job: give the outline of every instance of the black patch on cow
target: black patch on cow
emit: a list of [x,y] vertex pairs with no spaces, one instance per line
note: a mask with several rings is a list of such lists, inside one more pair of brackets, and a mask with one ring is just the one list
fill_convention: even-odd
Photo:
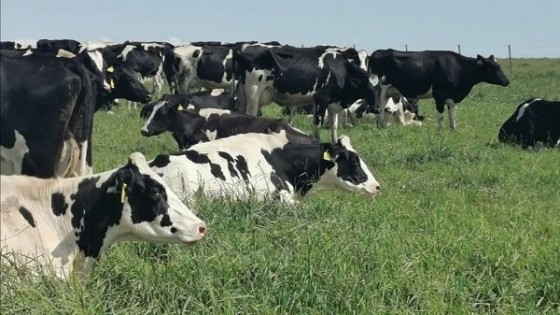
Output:
[[206,154],[202,154],[196,151],[192,150],[188,150],[184,152],[184,156],[188,159],[195,163],[199,164],[203,164],[208,163],[210,166],[211,174],[215,177],[225,181],[226,180],[225,176],[222,171],[220,165],[212,163],[211,161]]
[[176,233],[177,231],[178,230],[174,227],[172,227],[170,231],[172,232],[170,233]]
[[110,185],[114,180],[113,176],[99,187],[96,187],[100,177],[93,177],[82,180],[79,184],[76,193],[69,197],[74,201],[71,207],[72,218],[71,222],[73,227],[78,233],[77,245],[86,257],[98,257],[106,235],[107,230],[112,226],[117,225],[120,221],[122,214],[122,207],[119,194],[106,192]]
[[360,159],[356,153],[351,151],[346,151],[348,152],[347,156],[343,154],[337,158],[336,163],[338,167],[337,172],[337,176],[343,180],[348,181],[356,185],[367,181],[368,177],[361,167]]
[[274,149],[270,152],[261,149],[261,153],[274,170],[271,175],[271,181],[277,191],[284,190],[291,184],[294,188],[295,192],[303,196],[311,189],[313,185],[327,169],[333,166],[333,162],[322,160],[323,152],[319,144],[303,144],[289,143],[281,148]]
[[[147,175],[140,175],[141,180],[135,179],[132,187],[128,189],[128,201],[132,209],[133,209],[131,218],[133,223],[150,222],[154,221],[157,215],[167,215],[167,211],[169,207],[167,200],[167,196],[165,188],[158,182],[152,179]],[[161,224],[164,223],[165,218],[163,218]],[[168,215],[167,220],[171,224]]]
[[34,228],[36,227],[36,225],[33,216],[29,210],[22,206],[20,207],[19,208],[19,212],[28,223],[28,224]]
[[200,50],[195,50],[193,53],[193,58],[198,58],[200,55]]
[[166,166],[170,163],[170,159],[169,155],[165,154],[158,154],[155,159],[149,163],[150,168],[151,167],[155,167],[162,168]]
[[65,202],[65,198],[63,194],[59,193],[53,193],[51,197],[51,205],[53,213],[57,216],[65,215],[68,208],[68,204]]
[[162,219],[160,223],[161,226],[163,227],[167,226],[171,226],[172,224],[172,223],[168,214],[165,214]]
[[218,155],[221,157],[225,159],[228,163],[228,169],[230,173],[231,177],[235,177],[239,178],[240,177],[239,174],[235,168],[234,164],[235,160],[233,158],[229,153],[220,151],[219,150]]
[[259,74],[258,81],[262,81],[263,79],[263,75],[261,74],[260,76]]
[[239,155],[238,155],[236,159],[236,167],[239,172],[244,180],[248,180],[251,175],[249,171],[248,165],[246,160],[243,156]]

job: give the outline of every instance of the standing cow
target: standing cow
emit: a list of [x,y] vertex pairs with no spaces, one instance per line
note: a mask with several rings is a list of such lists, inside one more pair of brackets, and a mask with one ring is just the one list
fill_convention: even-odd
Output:
[[504,86],[509,86],[509,81],[492,54],[488,59],[479,55],[475,58],[466,57],[451,51],[430,51],[404,52],[391,49],[374,51],[370,56],[369,61],[370,71],[382,78],[384,84],[381,94],[381,104],[383,108],[387,99],[388,85],[393,85],[404,97],[417,98],[428,95],[435,99],[438,116],[438,125],[442,128],[444,108],[447,103],[448,107],[450,128],[456,130],[456,105],[464,99],[475,85],[481,82]]

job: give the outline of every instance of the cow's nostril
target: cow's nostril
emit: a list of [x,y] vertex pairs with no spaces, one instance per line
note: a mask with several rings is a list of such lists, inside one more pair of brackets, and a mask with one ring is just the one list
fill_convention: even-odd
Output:
[[206,228],[205,226],[201,226],[197,229],[199,230],[199,234],[203,234],[203,236],[206,232]]
[[145,130],[141,130],[141,134],[144,136],[148,136],[148,132]]
[[378,184],[376,187],[377,192],[378,190],[379,192],[381,188]]

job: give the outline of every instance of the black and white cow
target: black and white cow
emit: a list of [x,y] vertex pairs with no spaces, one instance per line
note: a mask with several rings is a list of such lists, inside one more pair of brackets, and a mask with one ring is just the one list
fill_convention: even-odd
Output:
[[0,49],[10,49],[8,50],[17,49],[23,49],[36,48],[36,44],[28,42],[16,41],[1,41],[0,44]]
[[456,130],[456,105],[464,99],[475,85],[482,82],[504,86],[509,86],[509,81],[492,54],[488,59],[479,55],[475,58],[466,57],[451,51],[430,51],[404,52],[391,49],[374,51],[369,58],[370,71],[382,78],[383,85],[381,95],[382,108],[388,98],[387,93],[388,85],[394,86],[403,96],[413,98],[434,97],[438,114],[438,125],[442,128],[444,108],[447,103],[449,114],[450,129]]
[[2,259],[41,270],[54,271],[57,276],[65,278],[72,274],[87,275],[105,250],[118,240],[128,240],[173,243],[189,245],[201,240],[206,233],[206,225],[185,206],[164,181],[150,169],[143,155],[138,152],[130,155],[128,164],[113,170],[85,177],[48,179],[26,176],[1,176],[0,239]]
[[161,154],[149,163],[152,169],[163,178],[180,198],[193,200],[196,194],[202,194],[209,197],[239,199],[254,198],[258,200],[271,199],[279,199],[286,204],[294,204],[296,195],[304,195],[315,186],[324,186],[339,187],[347,190],[362,192],[372,196],[380,190],[380,186],[366,165],[352,147],[348,137],[343,136],[334,143],[292,143],[283,130],[278,133],[264,134],[253,133],[241,134],[209,142],[197,144],[183,152],[169,155]]
[[560,101],[549,101],[537,98],[532,98],[520,104],[512,115],[504,122],[499,131],[498,137],[500,142],[520,145],[524,148],[529,147],[534,147],[538,142],[550,147],[560,146]]
[[142,135],[148,137],[158,135],[167,131],[171,133],[177,143],[180,150],[186,149],[197,143],[210,141],[243,133],[269,133],[285,130],[291,142],[314,142],[315,140],[291,126],[283,119],[277,119],[257,117],[240,113],[233,113],[228,110],[220,110],[212,108],[203,108],[198,111],[187,109],[186,102],[182,102],[175,94],[168,97],[161,99],[152,106],[150,110],[143,110],[142,114],[148,119],[140,131]]
[[[379,111],[379,96],[366,70],[362,69],[358,51],[352,48],[347,49],[325,46],[319,46],[311,48],[281,47],[271,47],[258,44],[245,46],[234,54],[234,72],[239,81],[237,90],[239,102],[245,102],[245,113],[255,116],[260,106],[275,102],[283,106],[299,106],[313,104],[317,107],[314,120],[315,130],[315,138],[319,137],[318,126],[327,108],[334,114],[349,106],[357,100],[361,98],[365,99],[375,112]],[[332,141],[336,141],[336,119],[332,119],[331,134]]]
[[78,176],[92,173],[91,142],[94,112],[105,102],[118,97],[145,99],[148,93],[140,82],[133,79],[127,69],[115,69],[108,74],[113,87],[111,92],[105,91],[81,59],[69,57],[57,57],[47,53],[33,53],[24,56],[12,55],[13,51],[2,51],[0,69],[2,82],[0,95],[1,101],[1,173],[6,175],[21,174],[43,177],[66,176]]
[[153,78],[153,94],[159,94],[163,88],[164,78],[164,65],[166,57],[170,54],[167,52],[172,50],[174,46],[165,42],[133,42],[127,41],[122,44],[110,45],[103,48],[103,56],[109,61],[113,63],[118,62],[128,67],[139,74],[143,79],[148,78]]
[[110,90],[110,82],[107,77],[107,68],[110,67],[104,59],[101,50],[96,47],[92,49],[78,41],[70,39],[39,39],[36,44],[38,51],[50,53],[54,54],[58,54],[60,50],[67,51],[79,56],[83,59],[84,64],[88,64],[88,69],[98,77],[106,90]]

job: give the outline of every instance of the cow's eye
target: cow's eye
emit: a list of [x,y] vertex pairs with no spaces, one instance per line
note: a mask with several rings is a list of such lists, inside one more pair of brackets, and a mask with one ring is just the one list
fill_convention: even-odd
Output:
[[156,187],[152,187],[150,190],[150,195],[153,197],[159,197],[160,195],[160,189]]

